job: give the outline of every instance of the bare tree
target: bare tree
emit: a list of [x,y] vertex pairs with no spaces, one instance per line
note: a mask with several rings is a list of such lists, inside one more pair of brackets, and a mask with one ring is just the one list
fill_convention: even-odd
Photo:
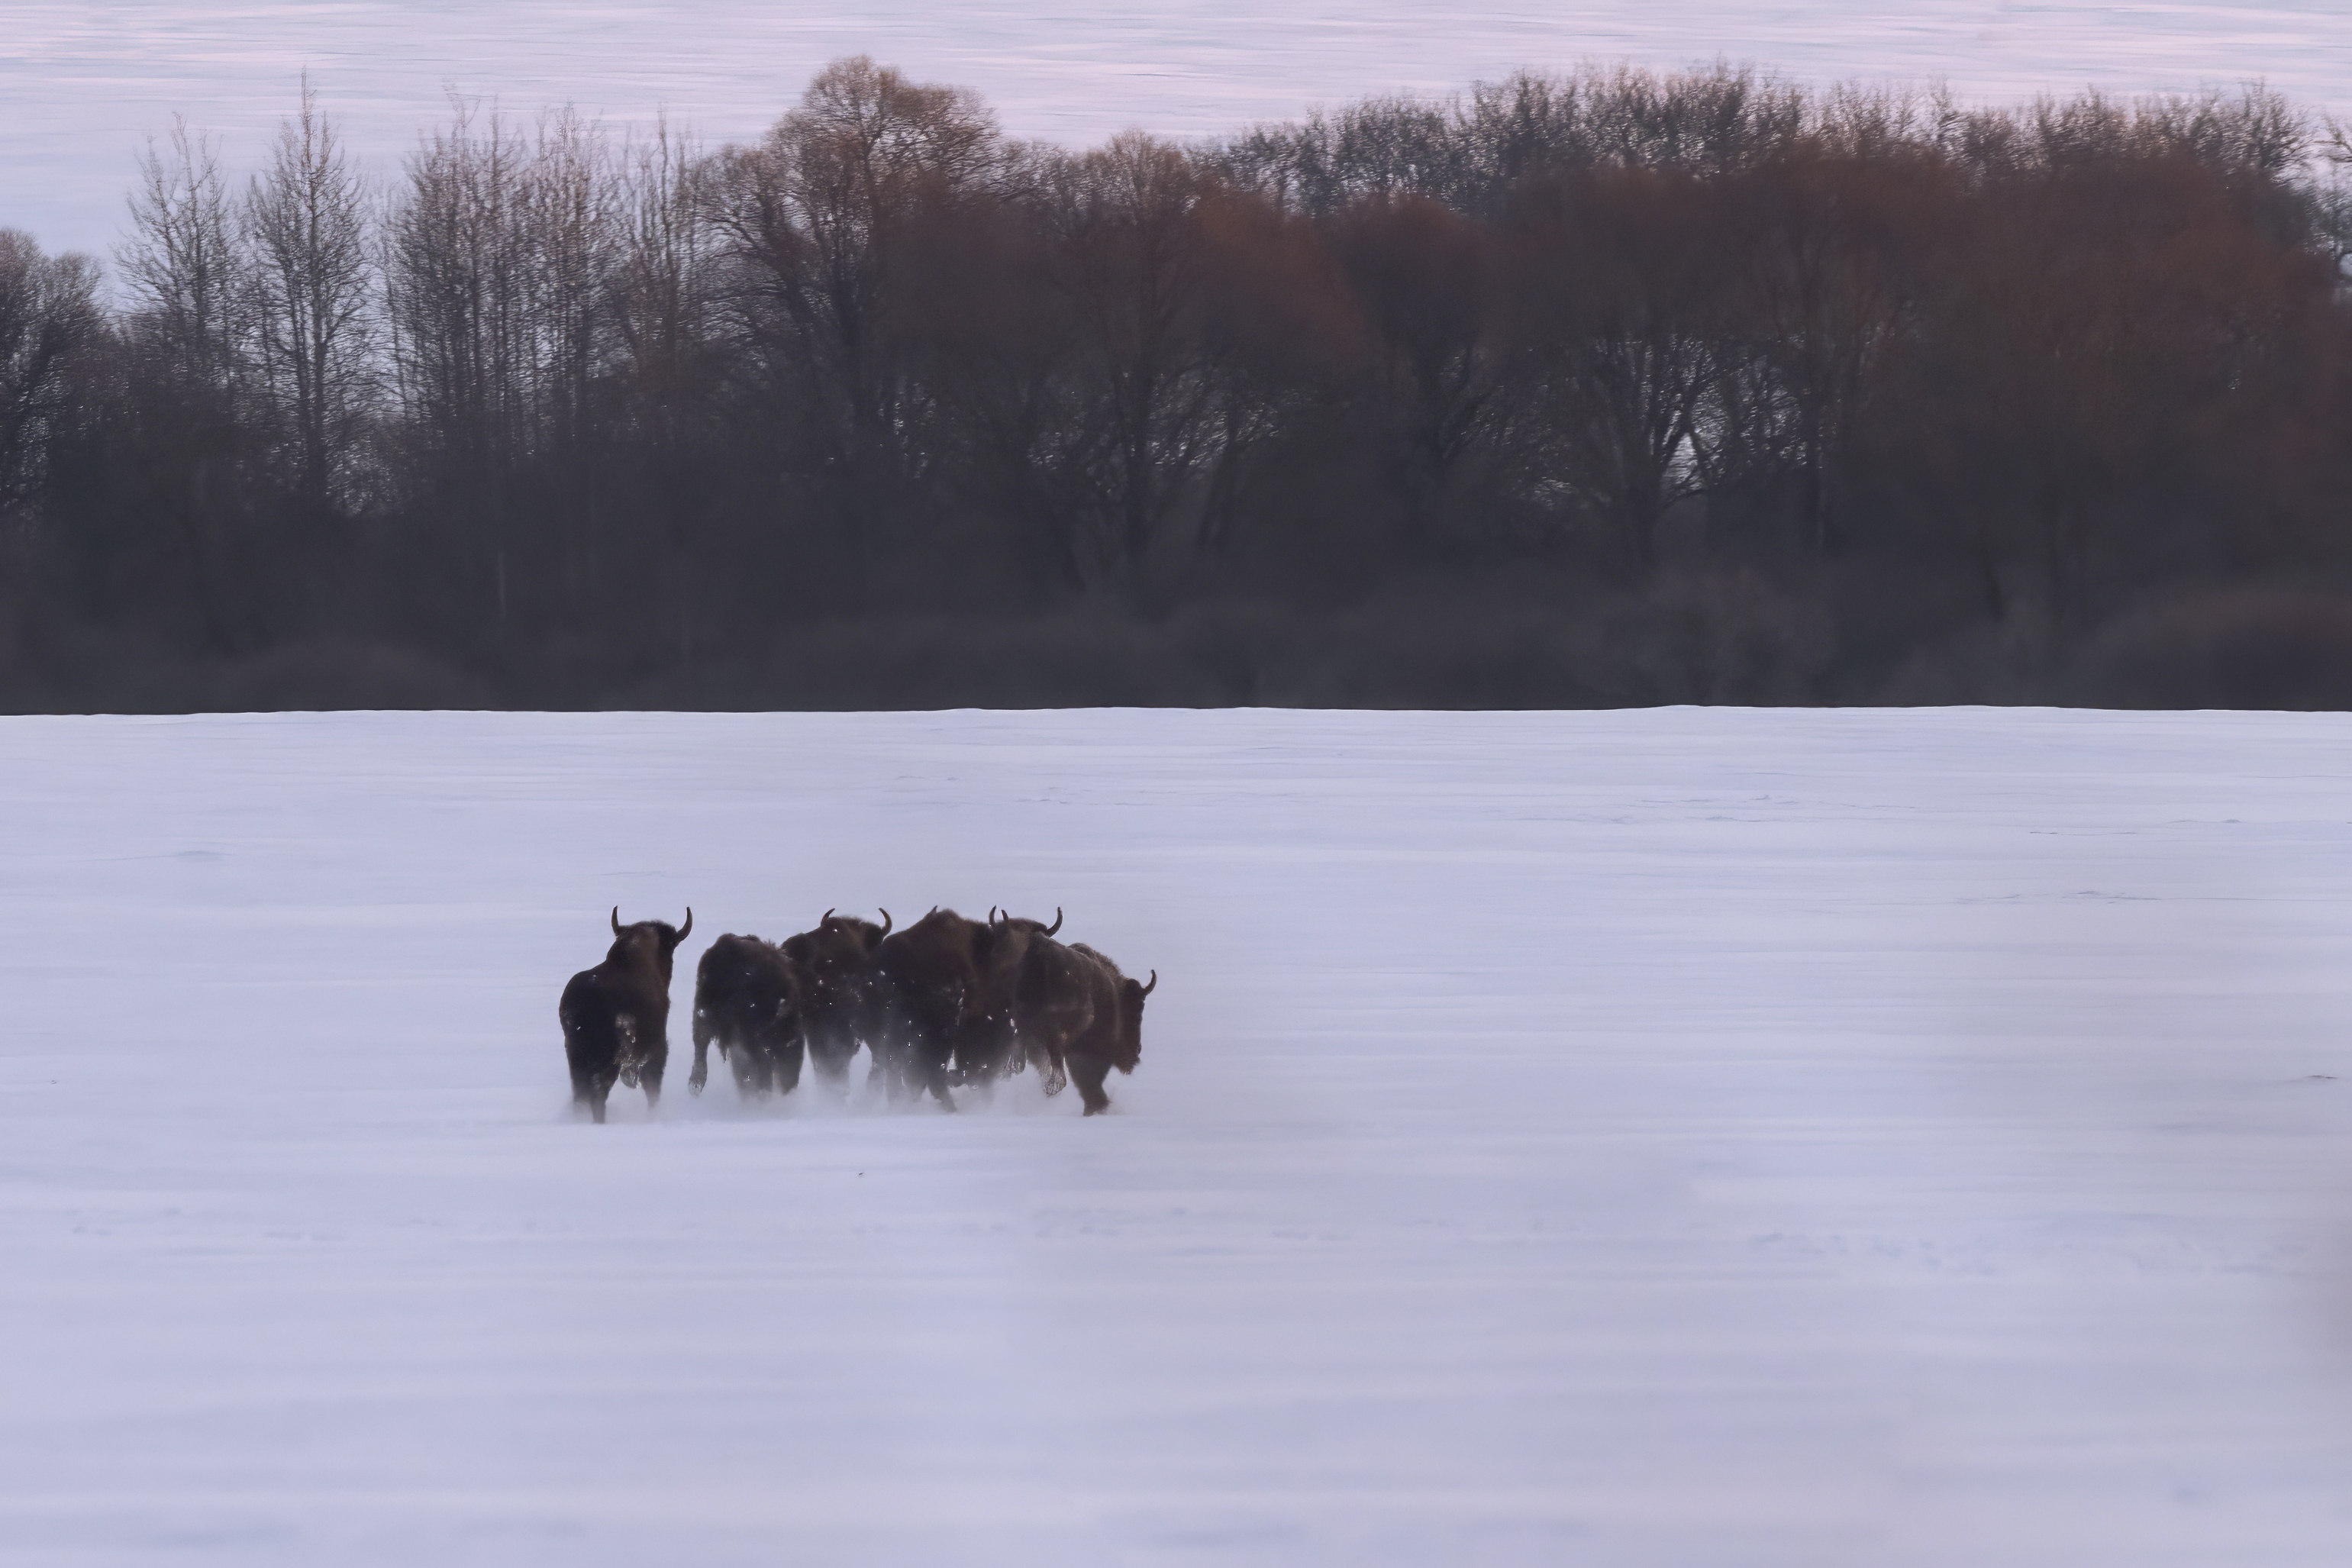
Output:
[[132,236],[117,252],[117,263],[137,302],[143,327],[161,346],[174,373],[184,380],[221,393],[232,392],[241,378],[245,330],[241,281],[231,205],[220,173],[217,145],[210,136],[194,132],[176,116],[165,152],[151,140],[139,163],[140,184],[129,201]]
[[568,105],[541,116],[521,186],[520,238],[528,261],[524,312],[529,327],[526,363],[536,446],[550,451],[575,451],[589,435],[591,384],[604,362],[613,335],[607,315],[611,279],[618,260],[622,195],[607,142],[601,126]]
[[557,531],[556,552],[576,568],[578,534],[594,503],[594,482],[583,461],[598,426],[597,385],[615,357],[614,279],[624,255],[624,184],[601,125],[567,107],[546,114],[528,134],[494,108],[453,99],[453,120],[421,142],[385,221],[383,248],[392,357],[403,405],[434,453],[446,498],[486,553],[499,624],[507,623],[519,571],[541,563],[521,547],[525,527]]
[[1203,312],[1208,257],[1195,217],[1207,182],[1181,150],[1138,132],[1127,132],[1100,149],[1063,163],[1054,205],[1061,233],[1059,281],[1068,307],[1081,323],[1102,427],[1090,478],[1096,532],[1089,543],[1097,566],[1134,566],[1145,560],[1191,481],[1211,459],[1225,429],[1217,402],[1219,384],[1207,360]]
[[1526,352],[1547,423],[1542,460],[1550,483],[1609,528],[1627,565],[1645,569],[1651,561],[1655,526],[1670,507],[1706,489],[1709,436],[1726,432],[1709,420],[1710,398],[1724,390],[1727,345],[1721,280],[1714,263],[1720,236],[1704,186],[1678,174],[1634,168],[1605,171],[1563,184],[1549,210],[1539,206],[1522,238],[1523,287],[1532,310]]
[[520,133],[494,107],[485,115],[477,102],[454,99],[451,122],[427,134],[406,162],[404,186],[393,203],[383,230],[387,313],[399,389],[407,409],[438,448],[473,468],[493,468],[520,446],[525,395],[525,303],[529,259],[522,224],[528,149]]
[[664,117],[651,138],[628,149],[615,221],[617,253],[610,275],[610,311],[618,351],[633,395],[632,414],[643,433],[666,453],[676,447],[680,418],[709,382],[719,345],[719,247],[709,198],[713,169],[688,135],[674,131]]
[[575,444],[584,436],[589,388],[610,342],[606,306],[617,258],[621,192],[603,129],[567,107],[545,116],[530,137],[495,109],[457,100],[451,123],[430,133],[408,161],[404,184],[385,223],[384,262],[394,353],[403,398],[445,448],[498,467]]
[[353,447],[373,390],[376,323],[366,191],[305,77],[297,117],[281,123],[268,165],[249,184],[241,217],[251,258],[253,340],[259,383],[294,450],[299,492],[314,508],[331,503]]
[[125,345],[135,369],[125,389],[142,436],[127,453],[142,522],[170,539],[204,642],[217,651],[242,650],[267,637],[280,604],[276,590],[286,563],[256,502],[269,482],[254,427],[253,290],[248,258],[239,244],[237,212],[221,174],[216,142],[176,119],[165,147],[150,142],[139,163],[140,183],[130,202],[131,234],[116,254],[132,299]]
[[97,268],[88,258],[78,255],[46,257],[28,234],[0,228],[0,517],[29,500],[45,478],[47,443],[70,408],[69,370],[74,356],[94,344],[103,328],[96,300]]
[[1381,459],[1402,506],[1408,533],[1422,549],[1447,542],[1466,508],[1505,482],[1524,446],[1525,381],[1509,351],[1496,239],[1488,226],[1424,197],[1404,196],[1364,202],[1329,226],[1335,249],[1367,329],[1369,408],[1380,422]]
[[404,184],[385,218],[383,242],[387,317],[396,384],[409,421],[434,456],[446,503],[463,514],[447,519],[458,531],[454,546],[487,569],[492,612],[501,628],[509,619],[512,537],[505,491],[509,479],[529,444],[529,246],[526,227],[528,147],[519,132],[497,110],[453,96],[451,123],[427,134],[407,160]]
[[1838,541],[1832,483],[1849,430],[1913,308],[1914,278],[1932,213],[1949,202],[1940,166],[1896,147],[1865,159],[1808,148],[1752,171],[1745,183],[1748,226],[1728,248],[1742,258],[1738,331],[1726,333],[1717,389],[1704,416],[1699,445],[1709,490],[1793,479],[1804,538],[1815,552],[1827,551]]
[[1004,150],[992,114],[970,90],[919,84],[862,56],[829,65],[758,147],[734,150],[725,161],[717,211],[729,241],[740,322],[782,400],[801,409],[810,460],[861,494],[870,483],[896,483],[919,468],[920,455],[906,439],[911,421],[904,359],[894,335],[889,283],[896,248],[910,219],[928,204],[950,203],[987,185],[1003,166]]

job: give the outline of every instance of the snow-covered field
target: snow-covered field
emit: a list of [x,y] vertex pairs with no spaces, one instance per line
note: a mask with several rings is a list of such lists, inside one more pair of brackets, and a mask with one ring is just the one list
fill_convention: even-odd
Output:
[[[1671,710],[1570,716],[1130,712],[845,716],[368,715],[0,720],[0,1561],[11,1564],[1055,1564],[2258,1565],[2352,1562],[2352,721],[2339,716]],[[1162,976],[1115,1115],[1087,1121],[1022,1078],[974,1114],[738,1106],[722,1070],[704,1099],[617,1096],[612,1126],[572,1121],[553,1010],[564,976],[602,954],[607,915],[697,917],[680,973],[721,930],[783,934],[833,905],[917,915],[933,902],[1068,911],[1068,933]]]
[[231,163],[249,167],[308,68],[358,145],[387,171],[454,88],[529,111],[566,99],[625,121],[648,122],[662,106],[719,140],[749,137],[769,123],[826,58],[860,51],[985,91],[1017,133],[1086,142],[1134,124],[1169,135],[1202,134],[1396,88],[1442,91],[1511,70],[1604,57],[1674,68],[1720,56],[1765,62],[1808,79],[1944,78],[1964,94],[2004,99],[2092,85],[2130,93],[2263,78],[2318,106],[2352,108],[2352,12],[2337,0],[1911,0],[1857,7],[1848,0],[1594,0],[1433,5],[1422,0],[1097,0],[1077,7],[1042,8],[991,0],[867,0],[855,6],[792,0],[11,0],[0,20],[0,223],[32,229],[47,246],[103,251],[114,242],[141,132],[167,129],[173,110],[226,135]]

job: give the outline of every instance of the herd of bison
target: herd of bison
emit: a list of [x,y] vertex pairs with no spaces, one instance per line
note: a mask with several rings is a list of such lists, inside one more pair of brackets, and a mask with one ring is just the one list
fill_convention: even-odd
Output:
[[[1092,947],[1057,942],[1062,912],[1050,924],[992,911],[983,922],[940,908],[896,931],[886,910],[881,924],[828,910],[814,928],[776,944],[751,935],[720,935],[698,965],[693,1019],[695,1058],[688,1087],[698,1094],[708,1079],[708,1047],[716,1043],[746,1100],[795,1089],[805,1056],[821,1083],[845,1091],[850,1063],[862,1045],[871,1055],[867,1086],[897,1103],[929,1096],[952,1111],[951,1088],[988,1084],[1034,1065],[1049,1096],[1075,1079],[1089,1116],[1108,1107],[1104,1083],[1111,1068],[1129,1074],[1139,1062],[1141,1011],[1158,976],[1139,984]],[[692,910],[680,928],[657,920],[622,924],[616,907],[610,917],[614,939],[603,963],[571,978],[558,1007],[575,1100],[601,1124],[615,1084],[644,1088],[649,1107],[657,1105],[668,1052],[667,1028],[674,952],[692,931]]]

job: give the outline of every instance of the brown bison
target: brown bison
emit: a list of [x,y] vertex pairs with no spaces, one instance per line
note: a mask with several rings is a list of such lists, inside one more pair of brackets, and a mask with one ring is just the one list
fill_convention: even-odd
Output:
[[1022,1053],[1039,1068],[1047,1094],[1057,1093],[1066,1078],[1077,1081],[1087,1116],[1101,1112],[1110,1103],[1103,1084],[1111,1068],[1131,1074],[1140,1058],[1140,1028],[1144,1000],[1157,985],[1156,969],[1147,984],[1128,979],[1110,959],[1085,944],[1065,945],[1035,934],[1002,948],[993,984],[1006,996]]
[[1069,1076],[1079,1087],[1087,1116],[1101,1112],[1110,1103],[1103,1087],[1108,1070],[1114,1068],[1123,1075],[1131,1074],[1140,1063],[1140,1033],[1145,1001],[1157,985],[1156,968],[1145,984],[1126,977],[1111,959],[1084,944],[1074,944],[1070,951],[1093,964],[1096,1005],[1090,1025],[1064,1047]]
[[690,1090],[699,1095],[708,1079],[708,1048],[714,1041],[731,1068],[740,1098],[751,1100],[770,1092],[789,1093],[798,1085],[803,1055],[800,977],[782,949],[755,936],[726,934],[716,940],[698,963],[693,1015],[694,1064],[688,1079]]
[[[985,928],[974,945],[981,968],[977,985],[971,991],[953,1045],[950,1081],[955,1084],[982,1083],[1022,1070],[1026,1059],[1009,983],[1030,942],[1053,938],[1064,923],[1064,912],[1057,907],[1053,923],[1000,913],[992,907]],[[1062,1084],[1055,1080],[1047,1092],[1056,1092]]]
[[801,988],[800,1026],[812,1066],[827,1087],[845,1088],[848,1067],[861,1043],[870,1045],[876,1033],[873,964],[876,951],[894,928],[889,912],[883,909],[881,924],[827,910],[814,929],[794,935],[782,943],[782,952]]
[[1035,921],[978,923],[950,910],[937,909],[881,943],[875,952],[875,1070],[892,1100],[929,1094],[946,1110],[955,1109],[950,1091],[955,1064],[985,1060],[993,1065],[1003,1055],[1009,1029],[1008,1005],[991,984],[995,949],[1004,942],[1025,940],[1029,930],[1045,930]]
[[622,926],[615,906],[611,918],[614,939],[603,963],[573,975],[562,994],[559,1010],[576,1104],[586,1104],[595,1122],[604,1122],[607,1099],[616,1082],[645,1087],[649,1108],[657,1105],[667,1053],[668,990],[676,948],[691,932],[691,909],[682,928],[652,920]]

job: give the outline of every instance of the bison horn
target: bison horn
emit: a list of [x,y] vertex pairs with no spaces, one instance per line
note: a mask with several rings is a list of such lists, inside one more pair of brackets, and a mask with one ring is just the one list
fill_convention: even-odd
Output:
[[1063,911],[1061,908],[1056,906],[1056,920],[1052,926],[1046,929],[1043,934],[1050,938],[1057,933],[1063,923]]
[[621,932],[622,928],[617,917],[617,906],[614,906],[611,919],[614,934],[617,937]]
[[820,920],[820,927],[831,920],[835,911],[833,907],[829,907]]
[[993,927],[997,922],[997,906],[991,905],[987,923]]
[[693,913],[689,905],[687,909],[686,920],[678,933],[678,940],[682,942],[690,934],[693,923]]
[[1141,989],[1140,995],[1148,996],[1156,986],[1157,981],[1156,969],[1150,971],[1150,982]]
[[882,916],[881,935],[886,937],[893,928],[893,922],[889,913],[887,909],[878,909]]

